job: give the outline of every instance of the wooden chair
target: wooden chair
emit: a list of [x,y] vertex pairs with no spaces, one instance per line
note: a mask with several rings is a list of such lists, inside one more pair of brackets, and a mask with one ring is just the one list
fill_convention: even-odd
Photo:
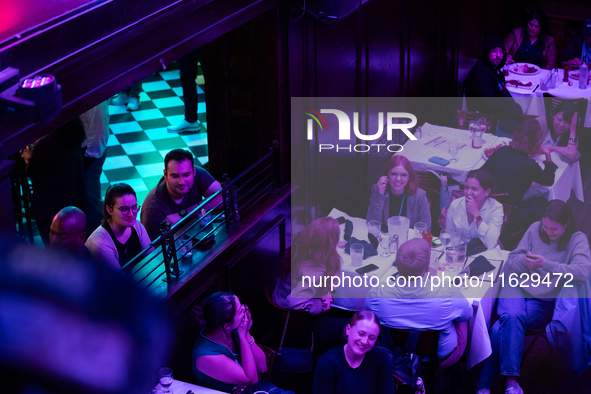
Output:
[[[310,320],[311,315],[308,310],[290,310],[277,305],[273,300],[268,288],[265,288],[265,295],[271,307],[271,313],[275,332],[279,332],[279,337],[281,337],[285,328],[285,341],[282,345],[306,349],[314,348],[314,337],[311,329]],[[271,371],[268,378],[270,382],[276,381],[278,373],[280,369],[282,355],[279,343],[272,360]],[[289,320],[286,327],[286,322],[289,310]]]
[[465,111],[457,110],[457,122],[456,127],[461,129],[468,130],[470,121],[474,121],[482,117],[486,118],[490,126],[486,133],[494,133],[496,129],[498,118],[496,115],[481,113],[478,111]]
[[[416,348],[413,353],[424,359],[428,356],[428,362],[422,364],[422,378],[425,383],[426,391],[430,392],[435,390],[435,375],[438,369],[439,359],[437,351],[440,332],[439,330],[423,330],[420,333]],[[399,329],[389,328],[392,341],[394,347],[404,348],[409,336],[411,329]]]
[[549,116],[553,113],[555,108],[562,102],[571,102],[574,106],[578,114],[578,122],[577,129],[581,129],[584,125],[587,111],[588,101],[586,98],[561,98],[554,96],[549,93],[544,93],[544,104],[546,115]]

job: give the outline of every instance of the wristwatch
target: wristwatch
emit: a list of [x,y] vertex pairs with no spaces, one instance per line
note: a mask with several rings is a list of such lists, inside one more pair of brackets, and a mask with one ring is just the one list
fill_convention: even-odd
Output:
[[578,143],[578,141],[577,137],[572,138],[570,137],[569,136],[569,141],[572,141],[576,143],[577,141]]
[[479,216],[475,217],[475,221],[477,222],[482,220],[482,219],[481,215],[477,215]]
[[185,218],[183,217],[187,216],[188,213],[186,209],[181,209],[178,214],[180,214],[178,215],[182,217],[180,218]]

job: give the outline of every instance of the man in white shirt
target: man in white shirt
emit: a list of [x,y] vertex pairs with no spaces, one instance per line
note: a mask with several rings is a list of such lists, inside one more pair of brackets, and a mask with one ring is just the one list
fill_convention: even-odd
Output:
[[459,359],[465,350],[467,339],[467,323],[457,324],[469,320],[473,313],[472,307],[459,290],[455,287],[439,287],[432,291],[430,285],[422,286],[419,280],[413,280],[412,277],[421,277],[424,284],[428,277],[431,248],[425,240],[416,238],[405,242],[398,250],[395,263],[400,275],[408,279],[406,286],[402,287],[397,286],[391,287],[387,286],[372,288],[369,292],[366,301],[366,309],[373,312],[380,320],[381,324],[387,327],[405,329],[434,330],[440,330],[438,352],[442,369],[452,365]]

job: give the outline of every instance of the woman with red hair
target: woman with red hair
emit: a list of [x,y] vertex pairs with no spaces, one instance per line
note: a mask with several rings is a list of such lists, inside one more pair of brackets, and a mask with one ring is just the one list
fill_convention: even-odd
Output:
[[385,224],[390,217],[395,216],[404,216],[410,219],[410,226],[413,227],[416,222],[424,222],[431,228],[431,214],[425,191],[419,188],[419,179],[410,162],[407,158],[401,155],[395,155],[385,165],[382,175],[376,184],[372,186],[372,190],[367,215],[367,220],[376,220]]

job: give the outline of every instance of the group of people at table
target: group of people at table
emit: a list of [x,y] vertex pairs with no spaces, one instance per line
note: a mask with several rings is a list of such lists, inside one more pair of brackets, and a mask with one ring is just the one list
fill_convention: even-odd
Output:
[[[329,288],[313,286],[302,277],[320,278],[340,275],[342,260],[338,252],[341,228],[337,220],[328,216],[314,220],[296,235],[291,247],[291,259],[282,262],[272,300],[284,308],[310,311],[315,351],[324,351],[315,368],[314,393],[393,393],[392,350],[377,345],[382,327],[440,330],[438,352],[441,370],[456,363],[465,351],[467,340],[467,322],[473,315],[472,306],[455,286],[432,290],[411,279],[428,275],[432,245],[422,238],[409,239],[399,247],[394,262],[400,275],[409,279],[407,287],[371,287],[365,302],[365,310],[356,312],[351,319],[331,315],[333,295]],[[508,273],[550,275],[550,283],[535,288],[505,287],[500,290],[497,306],[498,319],[489,330],[493,354],[483,362],[477,384],[479,393],[487,393],[495,376],[499,373],[506,377],[507,394],[523,393],[518,383],[525,331],[543,328],[552,320],[555,298],[562,285],[551,275],[555,273],[572,274],[574,283],[585,283],[591,271],[591,260],[588,238],[577,229],[573,213],[567,204],[559,200],[545,201],[536,213],[535,205],[520,201],[532,181],[552,185],[555,169],[544,141],[540,122],[531,122],[519,127],[509,145],[496,151],[481,169],[470,171],[465,182],[464,196],[451,202],[446,221],[446,230],[458,234],[460,242],[472,242],[487,250],[498,247],[504,213],[502,204],[489,196],[493,193],[507,193],[517,206],[516,218],[528,227],[517,247],[510,253],[503,270]],[[232,293],[217,293],[207,299],[197,313],[205,326],[195,344],[193,355],[193,367],[198,384],[229,392],[239,385],[251,385],[252,392],[261,387],[255,373],[264,371],[264,355],[248,331],[252,324],[252,316]],[[384,222],[391,216],[409,217],[411,227],[418,222],[432,223],[426,192],[420,188],[417,175],[408,159],[398,153],[386,163],[382,175],[372,187],[366,219]],[[541,151],[548,155],[544,170],[527,155]],[[565,150],[564,159],[573,160],[572,152]],[[528,208],[528,214],[519,213]]]
[[[496,129],[496,135],[509,137],[523,120],[523,108],[514,101],[507,87],[505,75],[503,71],[506,64],[515,62],[533,64],[541,68],[550,70],[557,66],[557,52],[554,39],[551,34],[546,14],[541,9],[536,9],[527,16],[525,24],[515,29],[503,40],[495,36],[490,36],[484,43],[480,57],[469,73],[464,83],[464,90],[467,106],[470,111],[476,111],[497,116],[499,120]],[[565,69],[579,67],[582,59],[586,62],[591,62],[591,17],[584,22],[582,33],[574,37],[563,52],[561,59],[561,64]],[[556,139],[557,129],[553,133],[554,141],[553,145],[568,148],[565,140]],[[557,113],[547,114],[548,119],[555,117]],[[573,142],[577,143],[576,136],[572,134]],[[580,97],[575,90],[572,97]],[[549,129],[552,122],[548,122]]]

